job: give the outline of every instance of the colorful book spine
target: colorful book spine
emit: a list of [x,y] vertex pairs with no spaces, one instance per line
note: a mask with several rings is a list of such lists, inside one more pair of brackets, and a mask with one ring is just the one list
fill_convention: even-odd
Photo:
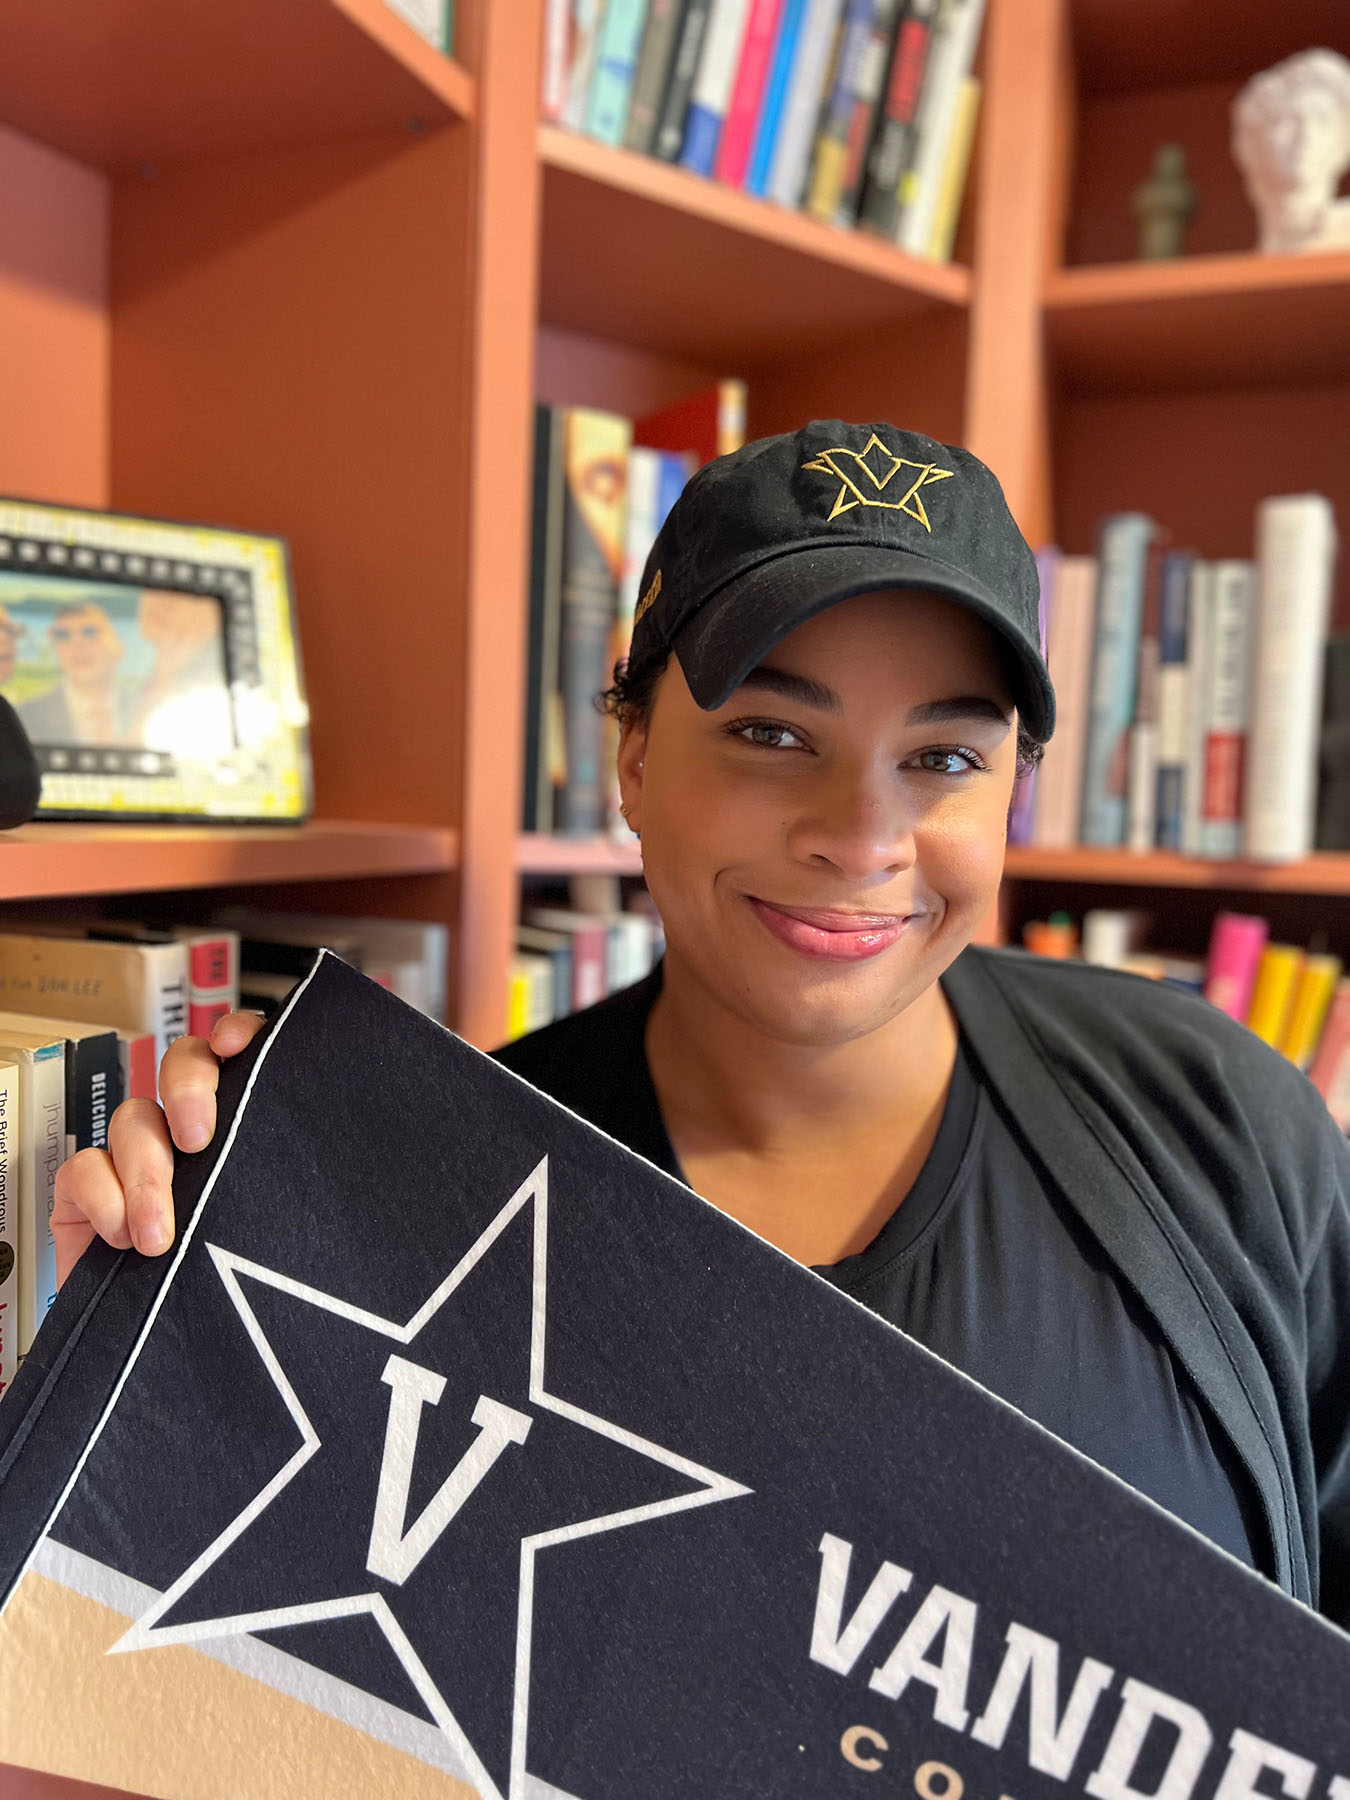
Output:
[[798,52],[772,156],[766,191],[769,198],[790,210],[799,207],[806,184],[816,123],[821,107],[821,97],[829,78],[831,54],[839,33],[844,0],[808,0]]
[[1301,947],[1280,943],[1266,943],[1258,965],[1246,1022],[1251,1031],[1274,1048],[1284,1033],[1304,957]]
[[905,10],[906,0],[876,0],[876,8],[859,72],[848,123],[842,184],[833,216],[834,222],[848,227],[856,223],[867,171],[868,156],[885,93],[899,22]]
[[901,179],[901,216],[896,237],[901,248],[916,256],[926,255],[937,215],[942,176],[955,132],[964,84],[970,79],[983,18],[985,0],[942,0],[933,23],[924,82],[915,123],[915,142],[910,164]]
[[11,1057],[0,1057],[0,1397],[13,1380],[18,1367],[20,1315],[20,1256],[18,1226],[18,1162],[20,1135],[19,1108],[19,1068]]
[[623,141],[626,148],[645,155],[653,150],[663,104],[673,68],[685,11],[684,0],[651,0],[635,73]]
[[448,54],[452,46],[454,13],[451,0],[384,0],[384,4],[435,49]]
[[1192,555],[1185,551],[1169,553],[1163,557],[1160,581],[1160,613],[1157,688],[1155,843],[1161,848],[1179,851],[1182,845],[1187,764],[1186,739],[1188,677],[1188,649]]
[[580,131],[584,125],[598,50],[605,0],[572,0],[568,67],[565,98],[560,122],[569,129]]
[[17,1066],[19,1075],[18,1203],[19,1305],[18,1355],[26,1355],[41,1324],[56,1297],[55,1245],[51,1227],[56,1174],[65,1154],[65,1062],[63,1041],[45,1034],[0,1032],[0,1058]]
[[1322,952],[1309,952],[1304,956],[1282,1031],[1276,1046],[1284,1057],[1306,1072],[1312,1064],[1334,994],[1343,972],[1341,958]]
[[607,0],[598,42],[594,69],[588,95],[584,130],[592,137],[616,147],[621,141],[627,121],[648,0]]
[[1034,844],[1046,848],[1067,848],[1076,843],[1081,807],[1083,757],[1089,704],[1097,578],[1096,558],[1081,556],[1060,556],[1055,569],[1053,600],[1047,621],[1047,658],[1056,696],[1057,726],[1038,769],[1032,836]]
[[931,230],[923,254],[933,262],[947,262],[952,258],[968,179],[983,88],[978,77],[968,76],[963,80],[958,97],[957,112],[939,180],[937,201]]
[[563,521],[565,494],[563,467],[563,408],[536,406],[532,501],[530,583],[525,715],[526,725],[522,823],[526,831],[550,832],[554,826],[555,794],[566,772],[558,749],[559,669]]
[[529,924],[565,934],[570,940],[572,953],[570,1011],[579,1011],[602,1000],[609,990],[609,932],[607,920],[561,908],[531,908],[526,916]]
[[776,141],[783,118],[786,99],[802,40],[802,30],[807,10],[807,0],[784,0],[780,15],[744,182],[745,191],[757,197],[763,196],[767,189]]
[[560,680],[566,739],[567,772],[560,798],[558,828],[569,833],[594,833],[604,827],[606,784],[602,763],[606,740],[603,719],[594,706],[595,698],[610,682],[608,660],[617,609],[618,584],[622,573],[626,530],[626,468],[632,430],[630,421],[617,415],[583,408],[568,408],[564,425],[565,498],[561,600]]
[[1273,497],[1261,502],[1257,514],[1258,597],[1252,671],[1252,710],[1245,811],[1245,847],[1248,855],[1260,860],[1291,861],[1309,855],[1314,839],[1317,740],[1319,729],[1324,646],[1329,618],[1336,536],[1332,506],[1324,496],[1310,494]]
[[1350,1133],[1350,980],[1343,979],[1338,983],[1329,1008],[1317,1050],[1308,1072],[1309,1079],[1323,1096],[1334,1120],[1342,1132]]
[[746,384],[740,380],[728,377],[636,421],[633,430],[633,441],[644,446],[691,455],[698,467],[744,445],[746,425]]
[[58,1014],[89,1023],[148,1031],[154,1035],[156,1068],[169,1044],[186,1033],[188,1022],[188,960],[186,948],[177,942],[142,943],[105,940],[76,935],[52,935],[0,932],[0,1009],[27,1014]]
[[1214,563],[1207,664],[1204,685],[1204,750],[1201,808],[1201,854],[1227,860],[1240,855],[1243,811],[1242,798],[1246,740],[1249,724],[1249,667],[1256,571],[1248,561],[1225,560]]
[[687,113],[698,72],[712,7],[712,0],[689,0],[682,21],[674,59],[653,144],[654,153],[659,159],[674,162],[681,156]]
[[1162,551],[1157,543],[1150,545],[1147,556],[1136,684],[1135,714],[1130,733],[1127,796],[1126,846],[1135,853],[1150,852],[1155,846],[1156,818],[1157,720],[1157,686],[1160,652]]
[[659,449],[657,453],[659,459],[657,509],[653,536],[661,529],[679,497],[692,471],[691,464],[692,459],[685,453]]
[[895,37],[885,93],[868,158],[865,182],[858,210],[858,221],[892,241],[898,234],[903,212],[903,183],[914,154],[918,111],[939,0],[908,0]]
[[570,61],[571,23],[571,0],[544,0],[543,24],[544,30],[541,67],[540,113],[544,120],[556,122],[562,118],[566,102]]
[[713,0],[698,69],[685,120],[684,140],[679,159],[682,167],[710,177],[712,172],[737,70],[751,0]]
[[732,186],[744,187],[784,0],[752,0],[746,20],[739,59],[713,169],[718,179]]
[[846,175],[849,129],[859,88],[864,77],[878,0],[847,0],[829,91],[822,109],[813,147],[805,210],[824,220],[833,222],[838,216]]
[[1203,813],[1206,736],[1206,684],[1210,660],[1214,594],[1213,564],[1198,558],[1192,566],[1189,616],[1185,738],[1186,774],[1184,786],[1181,850],[1187,855],[1200,856],[1203,852]]
[[1219,912],[1213,921],[1206,960],[1205,998],[1233,1018],[1245,1023],[1249,1013],[1258,966],[1269,935],[1268,920],[1258,916]]
[[1111,515],[1102,522],[1099,540],[1099,572],[1091,697],[1085,753],[1081,842],[1096,847],[1118,847],[1124,842],[1129,729],[1134,712],[1140,626],[1147,550],[1155,529],[1152,520],[1139,512]]
[[128,1099],[157,1099],[157,1063],[155,1053],[155,1040],[152,1033],[117,1027],[119,1062],[122,1097]]

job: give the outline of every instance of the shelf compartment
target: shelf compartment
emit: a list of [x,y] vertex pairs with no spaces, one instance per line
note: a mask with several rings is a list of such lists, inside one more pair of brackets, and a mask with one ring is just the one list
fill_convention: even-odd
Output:
[[622,875],[641,875],[642,863],[636,840],[618,841],[603,837],[569,837],[539,833],[522,833],[517,836],[515,863],[520,873],[560,875],[587,873],[612,873]]
[[44,0],[7,0],[0,74],[0,122],[98,169],[122,172],[287,144],[390,131],[428,129],[474,115],[477,84],[465,69],[429,46],[379,0],[240,0],[184,10],[181,0],[81,0],[78,30],[72,29],[68,10]]
[[451,828],[338,821],[313,821],[298,827],[234,827],[37,823],[0,836],[0,899],[11,900],[271,883],[449,872],[457,865],[457,835]]
[[967,308],[972,285],[968,268],[918,260],[864,232],[839,229],[656,159],[609,147],[546,123],[537,129],[543,179],[540,314],[550,326],[743,374],[773,367],[806,354],[821,356],[866,334],[876,334],[878,353],[888,364],[903,358],[905,323]]
[[1165,889],[1209,889],[1239,892],[1350,896],[1350,854],[1320,853],[1295,863],[1276,864],[1198,859],[1167,852],[1136,853],[1080,848],[1053,851],[1015,845],[1007,850],[1005,869],[1006,879],[1100,886],[1135,886]]
[[1170,261],[1062,268],[1049,277],[1044,296],[1048,336],[1059,374],[1070,388],[1106,392],[1154,389],[1295,384],[1350,380],[1350,250],[1296,255],[1241,254],[1188,257]]

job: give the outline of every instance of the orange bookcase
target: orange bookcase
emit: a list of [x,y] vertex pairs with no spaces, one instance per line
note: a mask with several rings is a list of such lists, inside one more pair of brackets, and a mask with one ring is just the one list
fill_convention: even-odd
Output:
[[[0,839],[0,904],[65,906],[144,891],[187,907],[241,895],[446,919],[453,933],[453,1024],[483,1046],[503,1033],[508,960],[522,877],[639,868],[632,849],[518,834],[532,402],[589,403],[640,415],[726,374],[747,380],[751,434],[790,428],[809,416],[886,417],[971,446],[998,471],[1028,537],[1085,551],[1101,512],[1138,505],[1216,556],[1246,553],[1255,501],[1275,488],[1318,487],[1350,518],[1350,256],[1262,258],[1226,145],[1227,104],[1249,72],[1337,33],[1341,0],[1234,9],[1218,0],[988,0],[980,126],[956,261],[943,267],[537,121],[542,0],[459,0],[454,57],[432,51],[378,0],[223,0],[185,15],[171,0],[82,0],[77,23],[42,0],[10,0],[0,27],[0,492],[281,533],[291,542],[315,761],[316,819],[296,833],[35,825]],[[1234,898],[1301,925],[1311,909],[1334,937],[1349,883],[1343,858],[1278,872],[1165,858],[1011,852],[997,930],[1014,934],[1030,909],[1076,897],[1151,905],[1183,941],[1200,937],[1216,904]],[[1160,140],[1185,140],[1203,203],[1186,259],[1163,266],[1133,262],[1128,197]]]

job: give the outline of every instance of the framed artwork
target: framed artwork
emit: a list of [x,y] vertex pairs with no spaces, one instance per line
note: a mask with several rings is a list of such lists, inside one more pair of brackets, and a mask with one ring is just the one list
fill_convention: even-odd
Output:
[[218,528],[0,498],[0,693],[11,702],[37,756],[42,781],[38,818],[297,823],[309,814],[312,788],[306,707],[285,541]]

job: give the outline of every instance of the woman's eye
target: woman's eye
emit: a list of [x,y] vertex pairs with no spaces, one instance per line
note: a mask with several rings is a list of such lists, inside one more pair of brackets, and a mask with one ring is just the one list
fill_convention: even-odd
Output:
[[733,735],[757,747],[772,748],[805,748],[804,742],[795,731],[785,725],[766,721],[749,721],[735,725],[731,729]]
[[945,775],[963,775],[984,767],[983,762],[974,752],[954,747],[930,749],[920,753],[916,760],[923,771]]

